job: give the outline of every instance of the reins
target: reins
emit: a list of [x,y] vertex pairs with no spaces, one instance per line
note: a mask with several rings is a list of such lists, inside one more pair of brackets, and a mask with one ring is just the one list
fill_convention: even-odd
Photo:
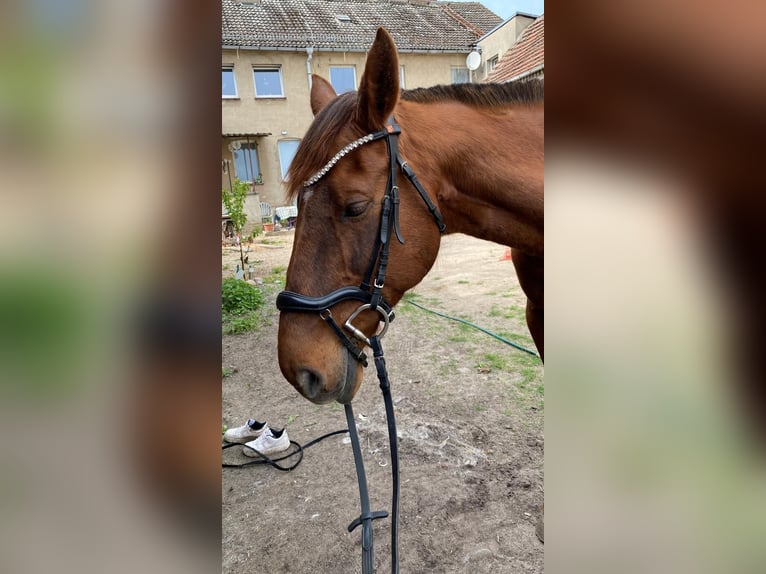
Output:
[[[345,146],[323,167],[304,183],[304,187],[311,187],[327,174],[340,159],[361,145],[385,138],[389,162],[388,179],[382,203],[379,231],[368,267],[359,287],[346,286],[320,297],[312,297],[284,290],[277,297],[276,306],[281,311],[317,313],[330,327],[353,358],[366,367],[367,356],[359,346],[359,342],[371,348],[386,412],[392,469],[391,574],[399,574],[398,539],[400,481],[396,424],[384,354],[380,341],[394,317],[393,309],[382,296],[389,259],[391,239],[394,234],[400,243],[404,243],[399,224],[399,188],[397,184],[398,170],[402,171],[416,190],[434,219],[441,234],[446,231],[442,215],[416,177],[414,172],[399,154],[398,139],[401,130],[391,117],[386,129],[366,135]],[[369,496],[361,449],[352,407],[350,403],[344,406],[353,451],[360,494],[361,514],[348,527],[349,533],[362,524],[362,574],[373,574],[374,568],[372,520],[388,517],[385,511],[370,512]],[[382,325],[376,333],[369,338],[352,323],[365,310],[378,312]],[[351,299],[362,303],[349,317],[342,327],[334,320],[331,309],[334,304]]]

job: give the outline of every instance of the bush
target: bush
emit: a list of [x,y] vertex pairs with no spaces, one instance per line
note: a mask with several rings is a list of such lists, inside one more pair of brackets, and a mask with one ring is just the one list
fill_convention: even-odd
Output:
[[260,290],[250,284],[235,278],[225,278],[222,283],[222,311],[227,314],[240,315],[253,311],[262,306],[263,302],[263,296]]

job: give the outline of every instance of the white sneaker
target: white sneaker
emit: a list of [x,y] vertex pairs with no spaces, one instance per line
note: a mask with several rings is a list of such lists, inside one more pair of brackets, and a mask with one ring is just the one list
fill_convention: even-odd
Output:
[[259,453],[266,456],[286,450],[290,447],[290,441],[286,429],[282,430],[281,435],[277,437],[272,429],[266,429],[256,440],[246,443],[243,448],[243,453],[249,457],[257,457]]
[[223,438],[225,442],[232,443],[246,443],[258,438],[268,428],[267,424],[256,421],[254,419],[250,419],[242,426],[229,429],[225,431]]

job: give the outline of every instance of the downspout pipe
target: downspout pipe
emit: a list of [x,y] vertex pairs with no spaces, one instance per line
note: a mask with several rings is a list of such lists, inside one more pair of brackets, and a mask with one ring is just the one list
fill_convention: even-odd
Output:
[[311,90],[312,84],[312,66],[311,64],[313,56],[313,51],[314,51],[313,47],[307,47],[306,49],[307,57],[307,61],[306,61],[308,81],[309,90]]

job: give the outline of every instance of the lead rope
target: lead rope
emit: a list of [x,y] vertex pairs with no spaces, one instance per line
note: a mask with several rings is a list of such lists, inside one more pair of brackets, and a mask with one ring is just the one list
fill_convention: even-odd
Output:
[[[400,243],[404,243],[399,226],[399,189],[397,185],[397,165],[410,181],[424,202],[442,234],[447,231],[441,214],[407,163],[399,156],[398,139],[401,130],[392,116],[386,129],[363,137],[349,144],[339,151],[327,164],[304,183],[304,187],[309,187],[318,181],[344,156],[360,145],[385,137],[389,161],[388,183],[381,208],[380,226],[371,260],[358,290],[369,294],[369,310],[376,311],[381,304],[385,304],[382,294],[387,268],[391,238],[394,234]],[[399,574],[398,540],[400,483],[398,449],[395,416],[383,351],[378,337],[384,333],[385,329],[379,334],[369,337],[369,345],[372,349],[381,391],[383,395],[387,421],[392,467],[392,489],[391,568],[392,574]],[[362,524],[362,574],[373,574],[374,569],[372,520],[389,516],[385,511],[370,512],[369,495],[358,434],[351,403],[344,405],[353,452],[360,493],[361,514],[348,527],[349,533]],[[327,322],[354,358],[366,367],[366,357],[345,334],[333,319],[329,307],[324,307],[324,300],[342,290],[336,290],[329,296],[322,298],[322,305],[317,309],[316,299],[284,291],[277,297],[277,306],[280,310],[309,311],[319,311],[321,318]],[[373,277],[376,261],[378,265],[378,273]]]
[[[399,574],[398,532],[400,487],[399,463],[396,424],[393,404],[383,350],[378,337],[373,335],[370,339],[370,345],[374,353],[374,359],[380,386],[384,401],[387,423],[392,467],[392,512],[391,535],[391,574]],[[348,527],[349,533],[361,524],[363,528],[362,533],[362,574],[374,574],[374,552],[372,520],[388,517],[388,513],[384,511],[370,512],[369,494],[358,433],[352,407],[350,403],[344,406],[351,441],[360,493],[361,514]]]
[[383,395],[386,414],[392,466],[392,511],[391,534],[391,568],[392,574],[399,574],[398,541],[399,513],[400,478],[397,433],[395,415],[383,350],[378,337],[373,335],[370,339],[370,345],[373,350],[373,354],[381,391]]
[[361,524],[362,528],[362,574],[374,574],[374,560],[372,520],[387,517],[389,513],[382,511],[370,512],[369,495],[358,433],[352,406],[349,402],[345,406],[345,412],[353,451],[360,496],[361,515],[348,525],[348,531],[351,532]]

